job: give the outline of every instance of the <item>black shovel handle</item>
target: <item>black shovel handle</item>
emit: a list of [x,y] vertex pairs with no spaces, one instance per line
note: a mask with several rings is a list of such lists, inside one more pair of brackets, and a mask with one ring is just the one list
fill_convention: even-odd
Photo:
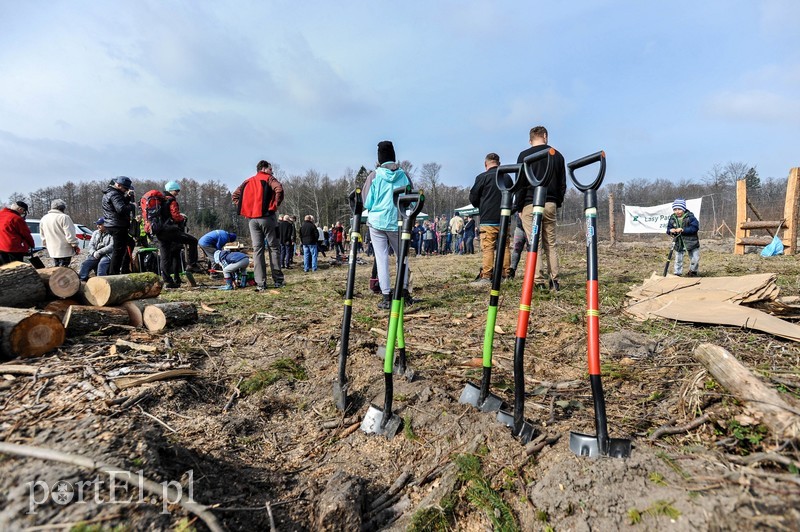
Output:
[[[396,198],[396,204],[400,217],[404,220],[417,218],[416,217],[422,210],[424,203],[424,194],[422,190],[413,191],[409,191],[399,194]],[[407,208],[413,204],[411,209]],[[397,192],[398,188],[394,190]]]
[[[577,189],[583,192],[590,190],[597,190],[601,185],[605,175],[606,167],[606,156],[604,151],[600,151],[595,153],[573,161],[567,164],[571,180]],[[591,183],[587,184],[581,182],[575,177],[574,172],[576,170],[592,164],[600,161],[600,167],[597,175]]]
[[361,188],[357,187],[350,193],[349,197],[349,201],[351,212],[354,216],[363,212],[363,199],[361,195]]
[[513,164],[502,165],[497,167],[496,184],[497,187],[501,192],[506,191],[510,191],[516,186],[522,171],[522,163],[517,163]]
[[[526,176],[531,186],[536,187],[540,186],[544,187],[548,186],[551,176],[551,172],[552,162],[556,152],[553,147],[548,149],[539,151],[526,157],[522,163],[524,167]],[[546,159],[546,167],[543,176],[537,176],[534,171],[533,165],[542,159]]]

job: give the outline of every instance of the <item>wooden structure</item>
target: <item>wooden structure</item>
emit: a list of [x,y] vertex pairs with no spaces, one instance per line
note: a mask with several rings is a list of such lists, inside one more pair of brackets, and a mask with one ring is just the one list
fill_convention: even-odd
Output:
[[[783,220],[768,221],[762,220],[753,207],[747,200],[746,181],[742,180],[737,181],[737,215],[734,254],[743,255],[746,246],[766,246],[771,242],[774,236],[770,230],[775,230],[775,234],[780,234],[780,230],[783,230],[782,240],[785,255],[793,255],[797,253],[798,223],[798,201],[800,197],[800,168],[791,168],[788,179],[784,209]],[[751,236],[751,230],[766,230],[771,236]],[[747,213],[748,204],[759,219],[755,221],[748,218]]]

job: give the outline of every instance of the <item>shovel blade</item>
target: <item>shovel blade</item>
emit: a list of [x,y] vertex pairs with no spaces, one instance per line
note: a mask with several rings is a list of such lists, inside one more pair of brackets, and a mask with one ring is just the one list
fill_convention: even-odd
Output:
[[334,399],[337,409],[343,412],[347,409],[347,392],[348,384],[341,385],[338,381],[333,383],[333,393]]
[[[405,377],[408,382],[412,382],[415,376],[415,372],[407,366],[401,366],[398,361],[398,358],[396,357],[394,362],[393,369],[393,374]],[[382,360],[384,360],[386,355],[386,346],[379,346],[377,350],[376,355]]]
[[393,438],[397,433],[402,423],[402,419],[391,412],[384,412],[384,410],[374,405],[370,405],[360,428],[364,432],[370,434],[378,434],[383,435],[388,439]]
[[605,456],[609,456],[617,458],[626,458],[631,456],[632,445],[630,440],[618,438],[609,438],[608,443],[608,449],[602,449],[596,436],[571,432],[569,445],[572,452],[579,456],[587,456],[592,457]]
[[498,410],[497,421],[503,423],[512,430],[512,434],[520,440],[523,445],[527,444],[536,436],[539,431],[530,423],[524,420],[523,420],[518,432],[515,432],[516,429],[514,419],[514,413],[503,410]]
[[472,383],[467,383],[459,399],[459,403],[465,404],[469,404],[484,412],[496,412],[500,410],[503,402],[501,398],[493,394],[489,393],[483,402],[480,401],[480,387]]

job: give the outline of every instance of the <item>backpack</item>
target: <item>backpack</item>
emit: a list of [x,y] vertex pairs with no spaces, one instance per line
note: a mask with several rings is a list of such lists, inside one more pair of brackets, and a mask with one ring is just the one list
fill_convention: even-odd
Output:
[[151,190],[141,197],[140,202],[142,217],[144,223],[145,231],[150,234],[156,234],[160,232],[164,225],[165,218],[164,213],[164,206],[166,203],[166,198],[163,193],[158,190]]

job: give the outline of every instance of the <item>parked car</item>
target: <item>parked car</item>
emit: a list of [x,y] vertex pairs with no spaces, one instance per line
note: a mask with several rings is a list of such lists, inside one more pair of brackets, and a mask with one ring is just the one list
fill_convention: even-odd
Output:
[[[78,240],[79,245],[81,249],[85,249],[88,245],[90,240],[91,240],[92,230],[85,226],[80,224],[75,224],[76,228],[76,237]],[[39,248],[43,247],[41,237],[39,225],[40,223],[40,219],[27,219],[26,222],[35,242],[35,247]]]

